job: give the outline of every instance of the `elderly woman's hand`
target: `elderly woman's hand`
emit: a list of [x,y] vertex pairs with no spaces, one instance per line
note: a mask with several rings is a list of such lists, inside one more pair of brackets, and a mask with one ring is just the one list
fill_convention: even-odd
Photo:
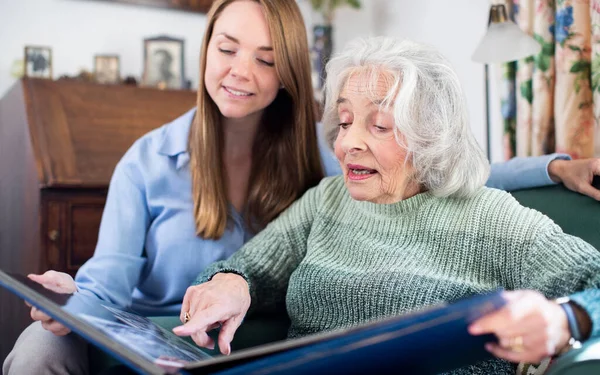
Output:
[[481,318],[472,324],[469,328],[469,332],[474,335],[493,333],[498,337],[499,342],[495,344],[487,344],[486,349],[496,356],[514,362],[538,363],[544,358],[555,354],[567,345],[570,335],[567,318],[563,309],[557,303],[547,300],[541,293],[534,291],[511,291],[503,294],[508,303],[501,309]]
[[180,336],[190,336],[198,346],[214,349],[214,340],[209,337],[207,332],[221,325],[218,341],[221,353],[228,356],[231,351],[230,344],[250,305],[250,297],[248,284],[243,277],[232,273],[218,273],[208,282],[188,288],[184,297],[180,318],[184,325],[174,328],[173,332]]

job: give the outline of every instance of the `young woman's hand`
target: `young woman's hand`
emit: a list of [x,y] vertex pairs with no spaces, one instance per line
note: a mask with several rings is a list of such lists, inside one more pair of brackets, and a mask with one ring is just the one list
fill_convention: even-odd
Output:
[[557,159],[552,161],[548,166],[548,172],[552,180],[556,182],[563,183],[569,189],[591,197],[600,201],[600,190],[591,185],[594,176],[600,176],[600,158],[592,158],[590,159],[568,160],[561,160]]
[[214,350],[214,340],[209,337],[207,332],[220,326],[221,328],[218,339],[219,347],[222,354],[227,355],[231,353],[230,343],[250,306],[250,297],[248,284],[243,277],[232,273],[218,273],[208,282],[188,288],[184,297],[180,318],[184,325],[174,328],[173,332],[180,336],[190,336],[197,345]]
[[[28,278],[38,283],[48,289],[57,293],[70,294],[74,293],[77,290],[76,285],[72,277],[65,273],[50,270],[41,275],[33,274],[29,274]],[[27,304],[31,309],[30,315],[33,320],[41,322],[43,328],[53,333],[58,336],[63,336],[70,333],[70,329],[57,322],[46,314],[31,305]]]
[[492,333],[498,337],[498,344],[486,344],[486,349],[497,357],[514,362],[523,362],[536,364],[545,358],[556,354],[567,345],[570,335],[566,314],[562,308],[556,303],[547,299],[540,292],[523,290],[506,292],[502,295],[506,298],[507,303],[504,307],[477,320],[469,328],[469,333],[476,335]]

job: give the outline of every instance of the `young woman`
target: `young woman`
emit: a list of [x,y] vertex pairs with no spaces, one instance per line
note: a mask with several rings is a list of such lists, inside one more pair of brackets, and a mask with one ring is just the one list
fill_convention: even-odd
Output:
[[[316,122],[305,24],[296,3],[288,0],[220,0],[215,2],[208,16],[206,32],[202,46],[197,107],[179,118],[139,139],[117,165],[110,186],[95,254],[79,271],[74,281],[67,275],[51,271],[31,279],[61,291],[70,292],[77,290],[123,306],[129,306],[146,315],[178,315],[185,291],[200,270],[213,262],[229,257],[267,223],[276,217],[309,188],[317,184],[323,176],[315,127]],[[24,331],[4,364],[4,374],[55,373],[88,373],[87,347],[64,327],[33,308],[31,317],[37,321]]]

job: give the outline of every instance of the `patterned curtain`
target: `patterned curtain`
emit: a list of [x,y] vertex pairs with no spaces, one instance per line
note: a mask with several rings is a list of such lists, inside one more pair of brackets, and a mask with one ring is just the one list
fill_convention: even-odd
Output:
[[[600,139],[600,131],[594,131],[600,124],[600,0],[512,0],[511,5],[513,19],[526,32],[533,36],[543,47],[538,55],[510,64],[505,64],[505,85],[511,86],[512,70],[516,81],[512,85],[516,91],[503,96],[503,113],[505,125],[505,157],[540,155],[555,152],[567,153],[576,158],[600,155],[600,141],[596,141],[596,154],[594,148],[594,137]],[[516,98],[516,126],[510,127],[515,111],[506,110],[511,106],[511,94]],[[592,39],[594,40],[595,52],[598,61],[592,66]],[[595,83],[592,90],[592,72]],[[592,22],[594,18],[596,27]]]
[[591,30],[592,34],[591,43],[592,51],[591,78],[592,98],[593,102],[594,130],[595,143],[594,152],[594,156],[600,156],[600,0],[592,0],[590,9],[591,15]]

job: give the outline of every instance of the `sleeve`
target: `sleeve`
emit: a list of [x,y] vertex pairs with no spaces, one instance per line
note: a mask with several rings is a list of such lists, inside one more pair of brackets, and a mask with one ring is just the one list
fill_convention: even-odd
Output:
[[302,197],[231,257],[227,260],[214,263],[198,276],[193,285],[197,285],[210,280],[217,273],[223,272],[235,273],[245,278],[249,285],[253,310],[271,310],[281,308],[284,304],[288,285],[291,275],[303,259],[307,250],[307,242],[317,211],[320,193],[319,186],[307,191]]
[[554,298],[568,296],[575,302],[586,310],[592,321],[592,330],[591,337],[600,337],[600,252],[582,239],[566,234],[555,224],[548,220],[549,224],[544,226],[535,236],[530,248],[523,258],[520,288],[539,290],[548,298]]
[[490,176],[485,186],[508,191],[551,185],[556,184],[550,177],[548,173],[548,166],[552,161],[557,159],[570,160],[570,156],[565,154],[551,154],[535,157],[516,157],[501,163],[493,163],[491,166]]
[[122,307],[127,307],[131,305],[133,288],[139,283],[140,273],[146,261],[143,253],[146,235],[150,222],[150,216],[144,191],[144,184],[135,159],[126,161],[127,154],[117,165],[111,180],[99,232],[97,245],[93,256],[79,270],[75,279],[79,291],[94,295],[103,300],[108,301]]

